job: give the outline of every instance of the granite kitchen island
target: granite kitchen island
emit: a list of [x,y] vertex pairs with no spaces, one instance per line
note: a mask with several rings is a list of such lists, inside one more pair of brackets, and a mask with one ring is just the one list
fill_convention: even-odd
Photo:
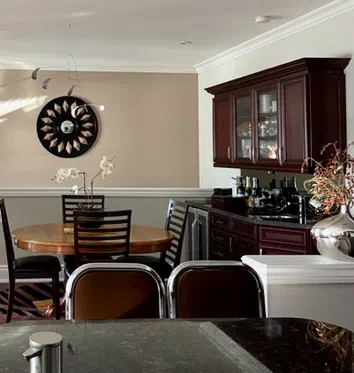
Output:
[[[306,373],[352,372],[352,359],[351,344],[344,344],[348,339],[352,341],[352,332],[338,327],[332,330],[338,337],[335,344],[322,343],[315,332],[321,324],[314,321],[302,319],[278,319],[241,319],[218,321],[156,320],[144,320],[75,322],[59,321],[17,322],[0,326],[0,372],[28,373],[29,368],[22,354],[28,348],[28,339],[31,334],[40,331],[55,331],[63,336],[64,344],[64,373],[114,373],[118,372],[131,373],[175,372],[262,373],[308,372]],[[341,350],[341,358],[338,366],[338,343]]]

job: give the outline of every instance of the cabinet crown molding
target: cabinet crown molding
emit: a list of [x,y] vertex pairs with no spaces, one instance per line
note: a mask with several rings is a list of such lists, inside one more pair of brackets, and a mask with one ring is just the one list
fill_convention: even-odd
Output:
[[332,72],[337,74],[339,73],[344,74],[344,70],[350,62],[351,58],[330,58],[310,57],[306,57],[273,67],[239,78],[204,89],[209,93],[214,95],[253,85],[268,81],[272,79],[280,79],[285,76],[289,76],[290,74],[303,73],[325,73],[329,74]]

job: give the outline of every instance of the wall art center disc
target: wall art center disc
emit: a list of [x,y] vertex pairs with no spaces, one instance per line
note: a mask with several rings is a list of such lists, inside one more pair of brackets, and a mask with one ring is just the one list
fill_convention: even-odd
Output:
[[62,96],[54,99],[47,103],[42,109],[38,117],[37,124],[37,133],[40,141],[46,150],[59,157],[66,158],[72,158],[80,156],[89,150],[93,145],[97,137],[98,131],[98,123],[96,115],[92,108],[82,99],[71,96]]

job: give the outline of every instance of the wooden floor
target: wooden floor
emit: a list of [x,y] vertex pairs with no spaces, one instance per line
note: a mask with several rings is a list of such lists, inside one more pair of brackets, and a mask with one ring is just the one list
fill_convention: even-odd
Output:
[[[49,304],[47,300],[52,298],[52,287],[51,283],[28,283],[30,284],[21,283],[16,285],[16,289],[13,314],[11,321],[44,319],[47,318],[42,311],[45,311],[43,303]],[[0,324],[5,323],[6,320],[8,300],[8,284],[0,284]],[[60,294],[63,295],[63,285],[61,285]],[[39,306],[43,305],[43,307]]]

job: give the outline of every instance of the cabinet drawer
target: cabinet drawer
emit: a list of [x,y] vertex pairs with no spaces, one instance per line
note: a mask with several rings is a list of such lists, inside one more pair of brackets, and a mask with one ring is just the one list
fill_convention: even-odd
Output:
[[246,239],[240,235],[236,236],[232,235],[232,243],[230,249],[231,255],[233,260],[237,260],[240,261],[243,255],[254,255],[258,254],[257,250],[257,246],[256,242]]
[[288,248],[288,247],[281,246],[283,247],[277,247],[271,246],[273,247],[269,247],[262,245],[260,245],[259,250],[259,255],[305,255],[306,253],[306,248],[299,246],[298,247],[294,246]]
[[227,233],[213,228],[211,231],[211,236],[212,244],[214,244],[221,248],[224,251],[230,251],[231,240],[232,240],[231,236]]
[[224,230],[229,230],[230,228],[230,220],[228,217],[221,215],[212,213],[211,216],[211,225],[215,227],[217,227]]
[[248,223],[236,219],[231,221],[231,225],[232,233],[234,234],[246,236],[251,241],[256,241],[257,237],[257,232],[256,225]]
[[229,254],[228,250],[225,250],[225,248],[218,245],[214,242],[211,243],[211,248],[210,255],[211,259],[215,259],[217,260],[219,259],[224,260],[228,259]]
[[260,242],[269,242],[283,244],[288,245],[293,245],[305,247],[309,245],[308,238],[308,232],[304,230],[288,229],[281,228],[259,227],[259,238]]

